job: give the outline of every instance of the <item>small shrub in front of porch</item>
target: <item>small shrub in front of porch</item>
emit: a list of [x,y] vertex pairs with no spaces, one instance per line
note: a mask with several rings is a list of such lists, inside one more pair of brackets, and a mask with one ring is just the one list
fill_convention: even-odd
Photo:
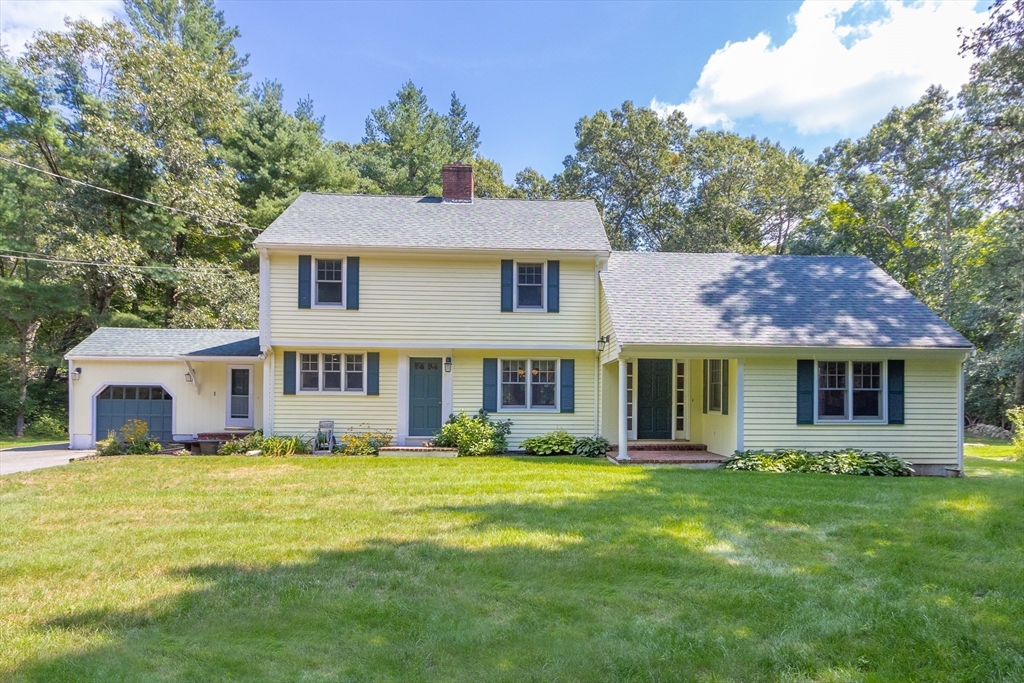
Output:
[[846,474],[868,476],[911,476],[914,470],[906,463],[889,453],[879,452],[869,452],[853,449],[834,451],[813,452],[796,449],[777,449],[772,451],[754,450],[738,451],[723,463],[722,468],[733,470],[768,472],[791,472],[837,474]]
[[372,455],[378,455],[381,448],[390,444],[393,439],[393,433],[388,430],[371,429],[368,424],[361,425],[365,430],[361,431],[351,428],[339,440],[333,451],[344,455],[361,456]]
[[432,446],[446,448],[457,448],[460,456],[496,455],[507,452],[507,436],[511,432],[512,420],[492,421],[485,410],[480,410],[476,416],[469,416],[464,412],[451,416],[431,442]]

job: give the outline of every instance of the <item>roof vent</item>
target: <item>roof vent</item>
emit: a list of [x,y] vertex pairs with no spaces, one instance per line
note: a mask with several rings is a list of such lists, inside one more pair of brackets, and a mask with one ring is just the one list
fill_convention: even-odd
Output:
[[465,203],[472,203],[474,188],[473,168],[471,164],[456,163],[443,165],[441,170],[443,190],[442,196],[444,202]]

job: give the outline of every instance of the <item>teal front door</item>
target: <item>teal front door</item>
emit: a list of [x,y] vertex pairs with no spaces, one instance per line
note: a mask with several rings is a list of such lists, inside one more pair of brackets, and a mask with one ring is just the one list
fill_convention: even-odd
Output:
[[668,359],[638,359],[637,396],[637,439],[671,439],[672,395],[672,361]]
[[410,358],[409,396],[409,436],[433,436],[442,426],[442,362],[440,358]]

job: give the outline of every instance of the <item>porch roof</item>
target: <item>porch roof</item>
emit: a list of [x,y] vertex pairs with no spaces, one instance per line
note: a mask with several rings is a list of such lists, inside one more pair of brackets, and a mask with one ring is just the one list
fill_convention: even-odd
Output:
[[824,347],[972,348],[971,343],[867,258],[854,256],[756,256],[731,254],[657,253],[613,252],[601,280],[617,340],[620,345],[666,345]]

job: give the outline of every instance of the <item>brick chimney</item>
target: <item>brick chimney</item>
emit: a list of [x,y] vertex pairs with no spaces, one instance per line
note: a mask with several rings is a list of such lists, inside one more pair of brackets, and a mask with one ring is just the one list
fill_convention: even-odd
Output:
[[471,164],[456,163],[442,165],[443,202],[467,203],[473,202],[474,189],[473,168]]

